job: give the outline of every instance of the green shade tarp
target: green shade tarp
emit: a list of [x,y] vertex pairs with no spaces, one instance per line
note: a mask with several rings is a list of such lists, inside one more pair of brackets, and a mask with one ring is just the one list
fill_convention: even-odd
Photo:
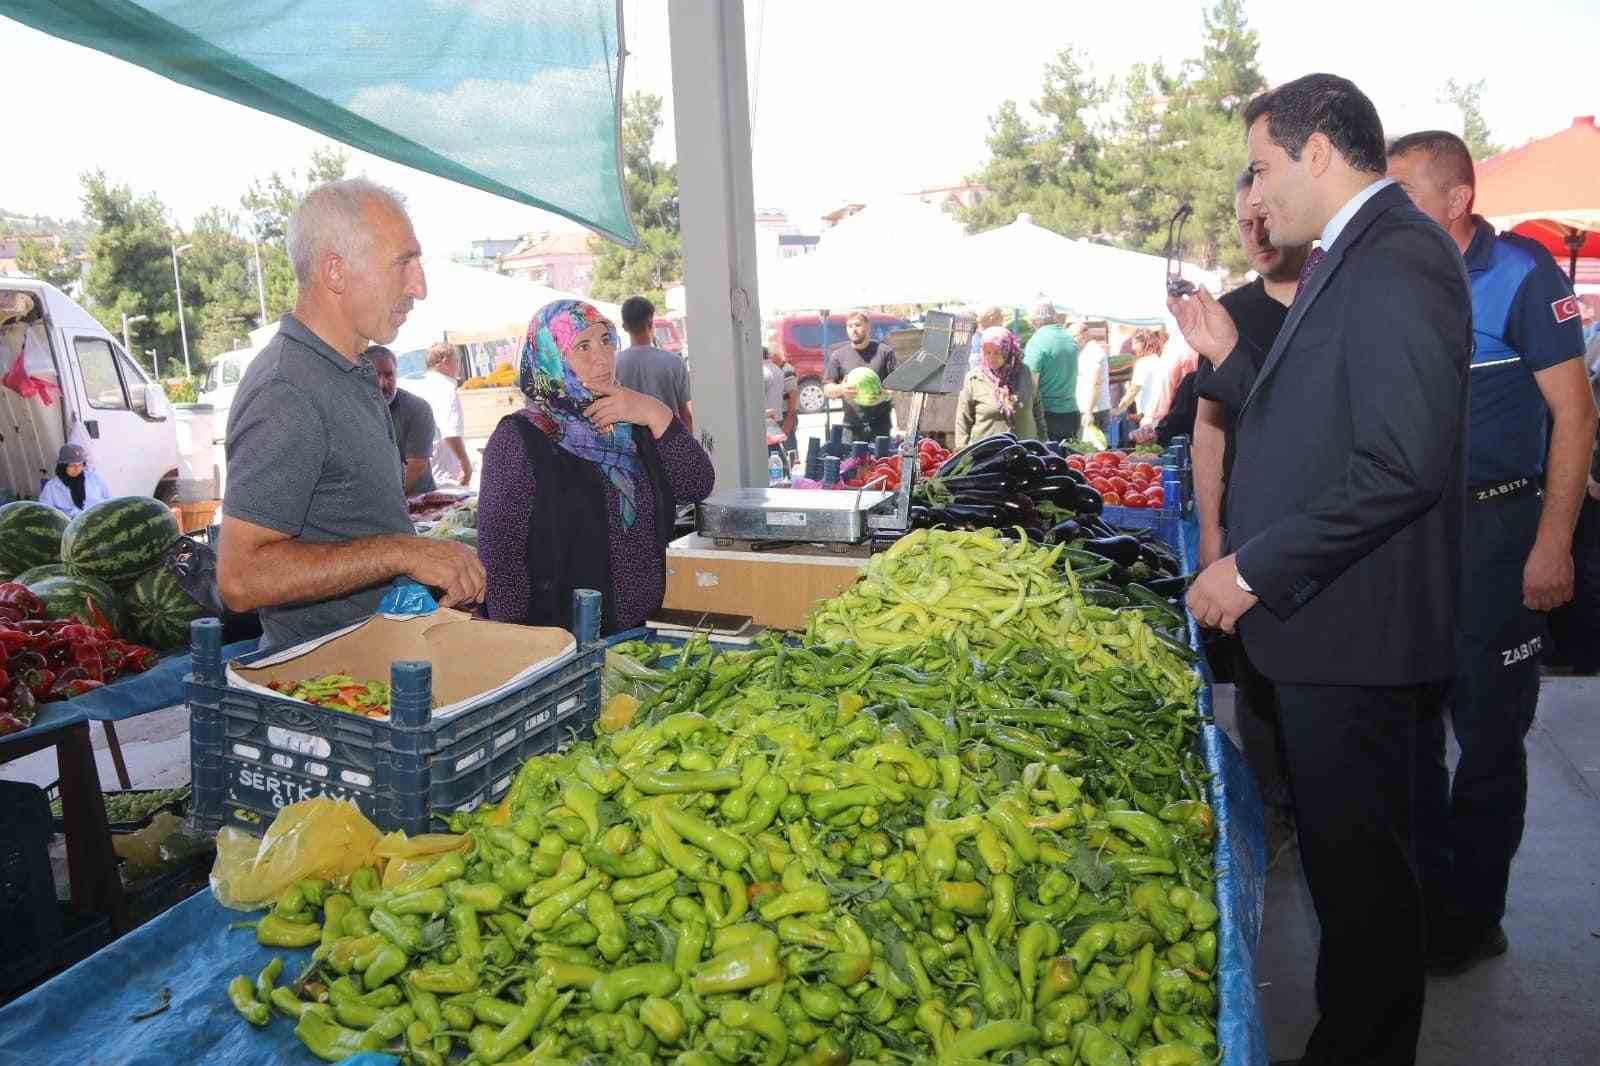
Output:
[[84,0],[2,0],[0,13],[45,32],[137,64],[169,79],[283,118],[364,151],[572,219],[616,241],[638,243],[623,194],[619,148],[622,32],[619,0]]

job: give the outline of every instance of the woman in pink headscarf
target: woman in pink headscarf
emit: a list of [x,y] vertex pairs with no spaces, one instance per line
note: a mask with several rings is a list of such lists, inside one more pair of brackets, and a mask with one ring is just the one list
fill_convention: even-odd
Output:
[[1005,326],[991,326],[981,332],[981,354],[979,364],[967,375],[957,402],[955,432],[957,449],[989,436],[1010,432],[1023,439],[1042,439],[1046,423],[1036,377],[1022,362],[1020,347],[1014,334]]

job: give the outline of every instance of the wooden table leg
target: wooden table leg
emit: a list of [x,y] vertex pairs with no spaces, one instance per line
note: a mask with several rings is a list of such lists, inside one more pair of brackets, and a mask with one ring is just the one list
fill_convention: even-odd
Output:
[[103,913],[110,917],[114,933],[121,934],[130,924],[108,826],[107,816],[99,783],[88,724],[81,721],[61,731],[56,742],[72,907],[77,910]]
[[113,722],[109,720],[102,722],[109,750],[112,758],[119,785],[124,790],[132,789],[131,781]]

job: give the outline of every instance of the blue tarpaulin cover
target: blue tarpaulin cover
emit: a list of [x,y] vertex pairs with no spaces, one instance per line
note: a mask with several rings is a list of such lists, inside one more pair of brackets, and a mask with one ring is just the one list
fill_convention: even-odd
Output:
[[[285,0],[9,0],[0,11],[37,29],[128,61],[175,81],[291,121],[364,151],[572,219],[626,245],[638,243],[624,198],[619,136],[623,53],[620,0]],[[130,121],[156,120],[156,116],[130,116]]]

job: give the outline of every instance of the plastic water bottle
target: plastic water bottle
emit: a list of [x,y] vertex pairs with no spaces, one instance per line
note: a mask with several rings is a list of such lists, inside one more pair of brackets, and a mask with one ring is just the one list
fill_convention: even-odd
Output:
[[776,451],[770,451],[768,468],[769,480],[769,485],[780,485],[784,480],[785,473],[783,463]]

